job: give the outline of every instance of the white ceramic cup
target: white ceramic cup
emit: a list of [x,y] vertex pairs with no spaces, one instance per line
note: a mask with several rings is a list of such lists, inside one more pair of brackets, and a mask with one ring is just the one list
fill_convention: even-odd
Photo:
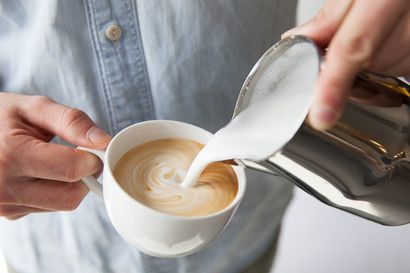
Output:
[[89,189],[103,198],[109,217],[115,228],[124,239],[146,254],[159,257],[177,257],[191,254],[200,250],[222,232],[234,214],[245,192],[246,180],[243,168],[234,166],[234,170],[238,179],[238,192],[231,204],[222,210],[205,216],[196,216],[188,217],[171,215],[160,212],[148,207],[132,197],[118,184],[113,175],[113,170],[116,164],[123,155],[131,149],[140,144],[153,140],[169,138],[186,138],[204,144],[211,138],[212,134],[203,129],[187,123],[165,120],[152,120],[131,125],[120,132],[111,140],[105,152],[83,148],[79,148],[93,153],[99,156],[104,162],[103,176],[103,186],[94,177],[90,176],[82,179]]

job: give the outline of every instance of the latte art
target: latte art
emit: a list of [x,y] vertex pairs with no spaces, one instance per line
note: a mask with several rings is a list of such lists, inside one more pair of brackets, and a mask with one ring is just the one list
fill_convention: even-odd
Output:
[[204,170],[195,187],[183,188],[179,185],[183,180],[188,169],[195,157],[204,146],[194,141],[185,139],[161,139],[139,145],[126,153],[119,161],[113,170],[114,177],[125,191],[138,201],[152,208],[165,213],[182,216],[198,216],[210,214],[223,209],[231,203],[237,194],[237,178],[231,166],[220,163],[212,163]]

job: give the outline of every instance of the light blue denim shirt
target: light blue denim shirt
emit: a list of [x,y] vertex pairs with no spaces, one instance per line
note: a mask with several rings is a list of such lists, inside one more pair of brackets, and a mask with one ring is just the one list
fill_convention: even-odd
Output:
[[[215,132],[230,119],[239,90],[247,74],[264,51],[280,38],[280,34],[293,25],[296,0],[66,0],[0,0],[0,91],[47,95],[60,103],[79,108],[87,113],[102,127],[112,134],[133,123],[149,119],[173,119],[192,123]],[[247,191],[238,211],[231,223],[220,237],[199,253],[179,259],[159,259],[144,255],[121,239],[109,221],[102,201],[92,194],[88,195],[78,209],[72,212],[33,214],[16,221],[0,220],[0,242],[11,265],[17,272],[68,273],[136,272],[141,273],[240,272],[266,250],[277,231],[283,214],[291,196],[291,185],[283,179],[249,171]],[[106,29],[114,25],[120,26],[122,34],[118,41],[107,39]]]

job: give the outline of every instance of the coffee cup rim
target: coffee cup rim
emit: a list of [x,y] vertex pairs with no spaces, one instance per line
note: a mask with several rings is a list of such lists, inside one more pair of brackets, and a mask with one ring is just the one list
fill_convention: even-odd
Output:
[[[165,213],[152,208],[129,195],[119,184],[115,178],[111,167],[109,154],[113,145],[120,135],[124,134],[132,128],[143,126],[147,124],[175,124],[181,126],[188,126],[200,131],[202,133],[207,135],[208,141],[213,134],[210,132],[198,126],[180,121],[159,119],[161,120],[149,120],[136,123],[126,127],[116,134],[112,139],[106,149],[104,161],[110,177],[110,181],[113,181],[113,185],[131,202],[151,212],[171,219],[184,220],[197,220],[211,218],[221,215],[234,208],[239,204],[245,194],[246,186],[246,176],[244,167],[240,166],[232,166],[233,169],[237,178],[238,189],[234,199],[230,204],[221,210],[213,213],[199,216],[184,216]],[[163,139],[167,139],[165,138],[154,138],[149,141]],[[186,139],[193,140],[187,136]],[[200,144],[206,144],[205,142]]]

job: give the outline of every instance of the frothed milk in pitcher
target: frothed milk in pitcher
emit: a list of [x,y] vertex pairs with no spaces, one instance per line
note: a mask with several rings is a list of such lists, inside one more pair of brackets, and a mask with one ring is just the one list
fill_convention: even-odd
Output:
[[314,68],[318,66],[318,59],[314,48],[309,43],[302,43],[295,46],[290,48],[279,58],[274,60],[256,83],[254,92],[249,105],[229,122],[226,126],[218,131],[195,158],[181,184],[184,187],[194,186],[198,178],[207,165],[214,162],[232,159],[245,159],[257,162],[267,158],[279,150],[291,139],[305,119],[311,104],[313,90],[311,90],[318,72]]

